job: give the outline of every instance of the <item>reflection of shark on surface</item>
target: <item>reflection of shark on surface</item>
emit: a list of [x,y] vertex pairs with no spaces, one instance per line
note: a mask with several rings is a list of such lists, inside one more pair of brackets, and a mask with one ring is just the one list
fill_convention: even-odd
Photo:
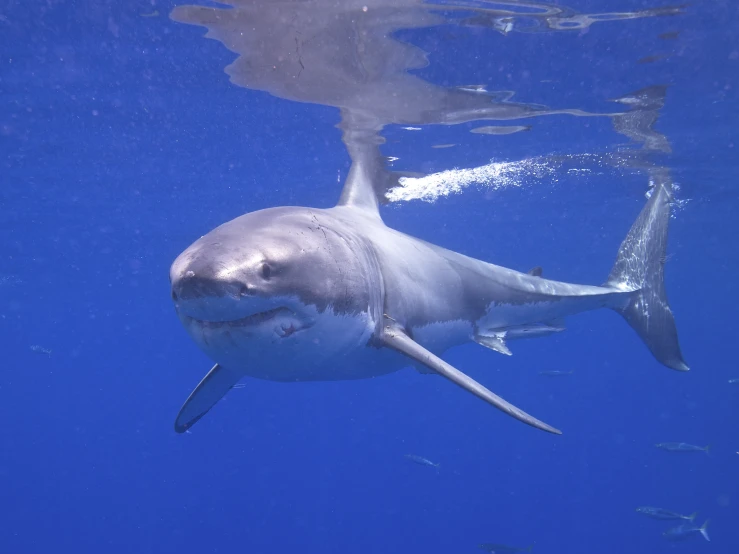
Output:
[[543,3],[508,1],[496,2],[497,7],[447,4],[443,13],[435,6],[419,0],[367,0],[359,4],[322,0],[307,2],[300,0],[222,0],[229,8],[180,4],[172,11],[171,18],[179,22],[207,27],[209,37],[220,41],[239,56],[226,69],[232,83],[248,89],[265,91],[279,98],[331,106],[363,115],[363,124],[370,120],[379,127],[391,124],[414,126],[426,124],[452,125],[472,121],[497,120],[502,121],[548,115],[567,114],[575,116],[599,116],[576,108],[554,109],[538,104],[511,101],[514,91],[488,91],[484,85],[445,87],[429,82],[411,71],[428,66],[428,53],[414,45],[397,39],[394,34],[400,30],[423,29],[453,25],[461,27],[489,27],[502,33],[521,32],[571,33],[601,22],[673,15],[683,12],[681,7],[668,7],[641,11],[582,14],[572,9]]

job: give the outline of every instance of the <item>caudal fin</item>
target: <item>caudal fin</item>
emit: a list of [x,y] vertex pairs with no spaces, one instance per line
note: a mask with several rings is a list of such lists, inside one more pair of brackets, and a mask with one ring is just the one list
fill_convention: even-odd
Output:
[[674,318],[668,303],[664,285],[664,270],[671,200],[671,194],[663,183],[658,183],[653,190],[651,196],[621,245],[617,257],[606,284],[620,290],[633,292],[625,307],[615,308],[638,334],[658,361],[670,368],[681,371],[690,370],[681,355]]
[[709,521],[710,520],[706,520],[703,525],[698,529],[701,534],[705,539],[705,540],[710,542],[710,538],[707,532],[707,528]]

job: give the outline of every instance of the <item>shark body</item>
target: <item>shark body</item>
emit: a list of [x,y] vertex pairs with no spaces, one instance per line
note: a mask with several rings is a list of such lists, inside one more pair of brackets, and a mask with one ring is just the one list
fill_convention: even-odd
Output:
[[520,410],[441,358],[448,349],[471,341],[509,355],[504,339],[561,332],[561,319],[590,309],[609,308],[619,312],[641,337],[658,361],[675,370],[688,371],[680,351],[674,319],[665,296],[663,274],[672,191],[659,183],[621,245],[611,273],[603,286],[571,284],[543,278],[539,267],[527,274],[462,255],[387,227],[380,217],[378,183],[388,176],[375,155],[357,151],[338,204],[333,208],[279,207],[252,212],[225,223],[193,243],[173,263],[170,273],[172,299],[186,331],[216,364],[182,406],[175,423],[176,432],[185,432],[243,377],[281,381],[344,380],[376,377],[412,365],[422,372],[439,374],[520,421],[551,433],[560,431]]

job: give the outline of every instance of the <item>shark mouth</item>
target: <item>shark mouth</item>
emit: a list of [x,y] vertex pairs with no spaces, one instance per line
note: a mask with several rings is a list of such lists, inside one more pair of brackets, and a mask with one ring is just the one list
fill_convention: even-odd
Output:
[[285,307],[280,307],[256,313],[236,320],[214,321],[197,319],[189,316],[185,316],[187,320],[196,325],[201,331],[208,330],[212,331],[225,330],[225,331],[263,327],[266,323],[268,328],[269,322],[275,322],[272,330],[276,336],[283,339],[308,328],[313,326],[314,321],[310,319],[304,319],[291,310]]
[[273,319],[281,314],[287,315],[292,313],[286,308],[281,307],[257,313],[236,320],[216,321],[203,320],[194,318],[188,316],[189,319],[204,328],[215,329],[223,327],[240,327],[255,326]]

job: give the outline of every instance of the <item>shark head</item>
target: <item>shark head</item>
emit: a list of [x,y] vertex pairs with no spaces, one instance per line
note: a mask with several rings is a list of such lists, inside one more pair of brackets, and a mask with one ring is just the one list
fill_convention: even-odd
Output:
[[[365,277],[374,271],[364,245],[357,242],[352,232],[324,211],[301,208],[276,208],[249,213],[224,224],[199,239],[177,257],[170,269],[171,295],[180,320],[197,344],[215,361],[227,367],[244,368],[244,374],[279,380],[290,380],[303,377],[293,376],[295,356],[306,349],[320,350],[323,355],[313,356],[315,363],[345,349],[356,347],[357,341],[368,340],[374,322],[369,310],[373,299],[372,280]],[[311,369],[300,363],[303,372]]]

